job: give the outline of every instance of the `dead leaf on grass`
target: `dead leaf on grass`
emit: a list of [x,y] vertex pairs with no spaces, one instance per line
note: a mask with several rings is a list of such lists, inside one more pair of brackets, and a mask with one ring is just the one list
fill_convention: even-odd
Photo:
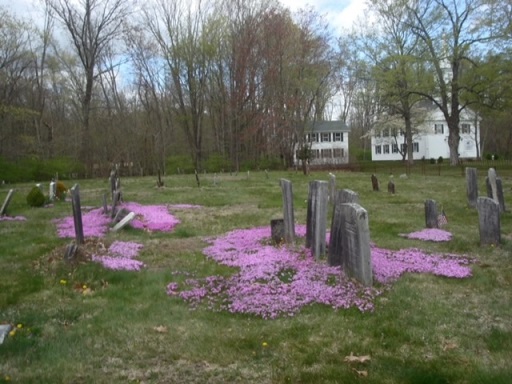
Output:
[[454,342],[444,342],[443,347],[442,346],[443,351],[447,351],[451,350],[456,349],[458,348],[458,344]]
[[369,355],[359,356],[355,356],[351,351],[351,354],[350,355],[345,357],[344,360],[345,362],[352,363],[364,363],[371,360],[371,358]]
[[159,333],[167,333],[168,331],[167,327],[163,326],[157,326],[153,327],[153,330]]

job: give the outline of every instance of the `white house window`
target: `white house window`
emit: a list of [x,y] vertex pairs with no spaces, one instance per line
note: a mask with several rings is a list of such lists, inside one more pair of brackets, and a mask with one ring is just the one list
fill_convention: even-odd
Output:
[[328,159],[332,158],[332,149],[322,149],[321,152],[321,157],[325,159]]
[[343,142],[343,132],[335,132],[334,135],[334,141]]
[[388,154],[390,153],[390,149],[388,144],[384,145],[383,146],[383,152],[384,154]]
[[381,154],[381,147],[380,145],[376,145],[375,148],[375,154]]
[[310,136],[311,143],[312,142],[317,142],[318,140],[318,134],[314,133],[313,132]]
[[444,132],[444,128],[443,124],[435,124],[434,129],[434,133],[437,134],[443,134]]
[[398,153],[398,145],[396,144],[392,144],[392,153]]
[[461,127],[460,129],[462,134],[470,134],[470,124],[464,123],[460,125],[462,126]]
[[334,148],[333,151],[333,157],[336,158],[342,158],[344,154],[344,149],[342,148]]
[[419,152],[419,144],[418,142],[414,142],[413,145],[413,152]]
[[332,141],[330,139],[330,133],[322,133],[321,136],[321,142],[328,142]]
[[319,158],[319,151],[318,149],[314,149],[312,150],[311,151],[311,158],[314,159]]

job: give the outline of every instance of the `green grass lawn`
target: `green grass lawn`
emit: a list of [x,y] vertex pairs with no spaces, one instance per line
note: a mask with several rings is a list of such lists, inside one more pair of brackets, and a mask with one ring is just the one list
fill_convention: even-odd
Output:
[[[293,182],[295,217],[298,224],[305,224],[308,181],[328,179],[328,171],[315,172],[307,177],[295,172],[258,172],[216,175],[201,175],[201,188],[197,187],[194,175],[164,176],[165,187],[156,189],[156,177],[121,178],[124,200],[144,204],[200,204],[202,209],[183,209],[172,213],[182,221],[172,233],[153,233],[131,229],[109,234],[101,241],[107,243],[117,240],[136,241],[145,244],[139,258],[147,265],[141,272],[111,271],[91,262],[67,263],[63,261],[65,247],[72,240],[58,238],[53,219],[72,215],[70,202],[58,202],[48,208],[30,208],[24,200],[33,184],[15,185],[16,191],[8,211],[10,216],[25,216],[27,221],[0,221],[0,322],[22,326],[0,346],[0,382],[27,383],[477,383],[510,383],[512,379],[512,213],[503,213],[501,221],[502,243],[499,247],[479,246],[478,213],[467,206],[465,178],[461,169],[444,167],[439,174],[433,166],[430,172],[414,172],[407,178],[400,178],[395,170],[396,195],[386,193],[389,172],[376,173],[381,182],[381,192],[372,192],[370,176],[374,169],[365,173],[337,172],[337,187],[351,189],[359,194],[361,205],[368,211],[371,240],[382,248],[395,249],[415,247],[431,251],[464,254],[474,258],[473,277],[466,279],[449,279],[430,275],[406,274],[376,300],[374,312],[362,313],[355,309],[337,311],[322,305],[308,306],[294,317],[265,320],[253,316],[212,311],[202,307],[193,311],[182,299],[166,295],[166,284],[183,280],[187,274],[198,277],[232,274],[233,270],[205,258],[201,251],[206,245],[203,237],[221,235],[234,229],[270,225],[270,219],[282,217],[280,178],[287,178]],[[434,199],[445,209],[449,222],[446,228],[454,237],[448,243],[429,243],[402,238],[399,234],[421,230],[425,227],[424,204],[425,199]],[[109,183],[105,180],[79,180],[82,206],[102,207],[102,194],[108,191]],[[506,203],[511,208],[512,171],[498,169],[504,188]],[[479,170],[479,194],[485,196],[485,173]],[[351,355],[370,357],[363,362],[344,360]],[[0,188],[0,204],[5,199],[9,185]]]

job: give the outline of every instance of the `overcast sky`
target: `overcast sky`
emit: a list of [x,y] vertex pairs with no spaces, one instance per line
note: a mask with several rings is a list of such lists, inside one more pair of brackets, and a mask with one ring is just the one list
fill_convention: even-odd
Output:
[[[339,31],[343,29],[349,29],[356,19],[362,16],[365,2],[364,0],[280,0],[281,3],[293,11],[311,6],[321,14],[325,14],[330,25],[334,30]],[[19,16],[26,16],[31,19],[36,21],[41,18],[36,9],[41,6],[42,0],[0,0],[0,6],[14,12]]]

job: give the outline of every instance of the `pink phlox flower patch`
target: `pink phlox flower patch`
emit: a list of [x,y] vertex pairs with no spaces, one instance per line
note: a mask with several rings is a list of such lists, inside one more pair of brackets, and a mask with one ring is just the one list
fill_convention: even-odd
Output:
[[136,203],[130,202],[121,204],[121,207],[136,214],[136,218],[130,223],[133,228],[140,229],[145,229],[151,231],[169,232],[173,230],[176,225],[180,223],[179,220],[169,213],[167,206],[163,205],[143,205]]
[[429,254],[421,250],[413,248],[394,251],[380,248],[372,246],[372,259],[374,276],[377,281],[384,284],[392,282],[396,280],[403,274],[408,272],[419,273],[430,273],[435,275],[456,278],[467,278],[473,274],[469,265],[471,260],[467,257],[449,254]]
[[452,234],[449,232],[441,229],[433,228],[428,228],[420,231],[413,232],[408,234],[404,236],[410,239],[415,239],[427,241],[440,242],[444,242],[452,240]]
[[[96,208],[84,213],[82,211],[82,222],[84,237],[103,237],[108,230],[108,227],[110,223],[110,217],[103,214],[103,208]],[[53,220],[57,227],[58,236],[62,238],[71,238],[75,237],[75,230],[73,216],[69,216],[67,217]]]
[[138,260],[133,259],[138,256],[139,251],[143,248],[142,244],[131,242],[115,241],[108,249],[107,255],[92,255],[92,261],[100,263],[107,269],[118,270],[139,271],[144,265],[144,263]]
[[27,220],[26,217],[22,216],[12,216],[14,217],[8,216],[0,216],[0,221],[25,221]]
[[[304,306],[316,303],[328,305],[336,309],[354,307],[362,311],[373,310],[373,298],[380,292],[374,288],[362,288],[357,283],[345,278],[339,267],[332,267],[315,262],[306,249],[302,247],[295,249],[286,246],[278,247],[266,245],[263,240],[270,237],[270,228],[262,227],[258,228],[232,231],[222,237],[208,240],[212,244],[203,251],[205,255],[224,265],[240,268],[240,272],[230,277],[214,276],[202,280],[188,279],[185,284],[191,288],[179,292],[176,283],[168,284],[167,291],[169,295],[178,296],[196,306],[201,303],[207,303],[208,307],[215,310],[227,310],[234,313],[245,313],[267,318],[275,318],[281,316],[293,316]],[[299,232],[306,231],[301,225]]]
[[[235,230],[217,238],[206,239],[210,244],[203,252],[208,257],[224,265],[237,268],[239,272],[229,277],[211,276],[204,279],[187,279],[184,284],[186,289],[179,290],[179,283],[172,282],[167,287],[167,293],[172,296],[178,296],[191,304],[194,309],[201,303],[213,310],[225,310],[235,313],[251,314],[265,318],[276,318],[280,316],[293,316],[304,306],[316,303],[327,305],[335,309],[355,307],[362,311],[371,311],[374,307],[373,301],[382,291],[375,287],[365,287],[345,276],[340,267],[332,267],[315,261],[304,247],[274,246],[268,244],[271,230],[267,227]],[[392,251],[378,248],[372,245],[373,272],[376,281],[383,284],[389,284],[406,272],[427,273],[449,277],[463,278],[471,276],[470,259],[454,255],[430,255],[418,249],[411,249]],[[305,233],[305,226],[298,226],[295,233]]]

